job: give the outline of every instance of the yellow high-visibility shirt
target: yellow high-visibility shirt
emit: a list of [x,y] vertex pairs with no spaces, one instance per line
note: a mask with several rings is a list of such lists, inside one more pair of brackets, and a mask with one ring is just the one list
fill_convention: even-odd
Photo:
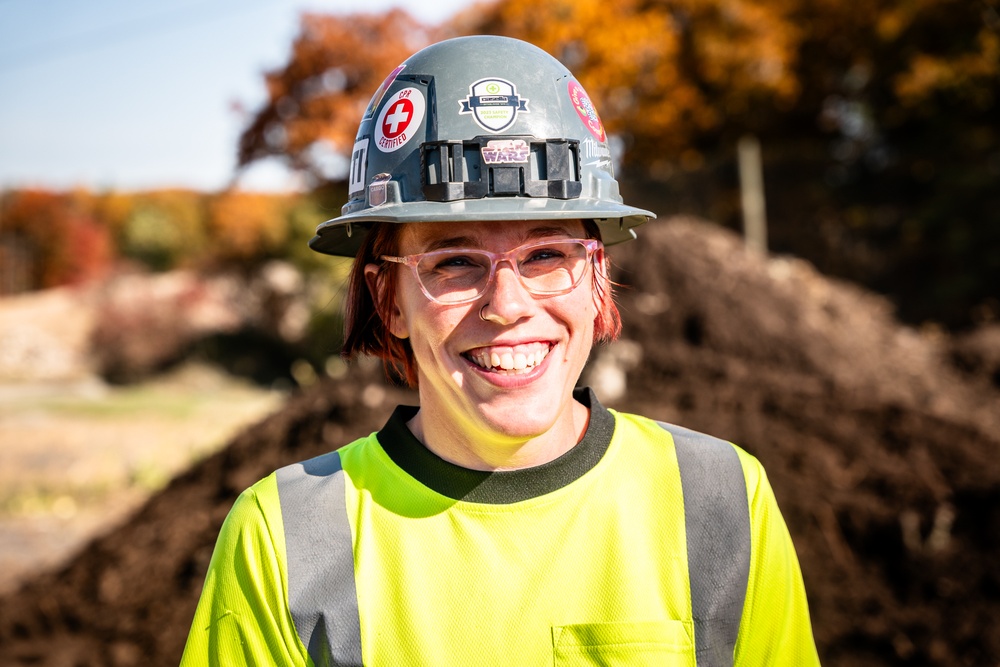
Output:
[[[731,444],[715,441],[739,473],[733,506],[745,538],[714,533],[716,526],[686,494],[696,484],[714,488],[717,474],[710,464],[683,489],[677,444],[682,432],[645,418],[606,410],[590,395],[591,423],[584,440],[565,456],[539,468],[491,473],[463,470],[432,455],[404,427],[414,409],[400,408],[384,429],[323,457],[272,474],[241,494],[221,530],[181,665],[363,665],[564,667],[722,664],[800,667],[819,665],[796,554],[763,470],[755,458]],[[700,540],[723,561],[736,551],[729,542],[744,540],[748,556],[732,581],[716,576],[708,563],[689,562],[691,543]],[[728,595],[719,621],[697,610]],[[731,624],[732,642],[718,644],[708,635]],[[337,480],[327,491],[314,493],[312,483]]]

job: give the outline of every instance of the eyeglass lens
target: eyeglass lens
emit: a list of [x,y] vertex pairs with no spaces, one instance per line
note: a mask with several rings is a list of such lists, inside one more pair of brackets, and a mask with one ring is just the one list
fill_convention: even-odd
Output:
[[[466,249],[454,249],[428,253],[416,265],[417,275],[426,292],[436,300],[446,303],[474,299],[486,290],[490,279],[492,258],[484,252]],[[539,295],[552,295],[568,292],[576,286],[585,272],[588,254],[587,247],[577,239],[533,244],[516,249],[516,270],[524,287],[531,293]]]

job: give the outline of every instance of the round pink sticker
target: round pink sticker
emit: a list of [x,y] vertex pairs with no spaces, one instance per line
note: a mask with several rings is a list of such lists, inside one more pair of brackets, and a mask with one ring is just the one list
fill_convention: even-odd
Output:
[[601,142],[606,142],[606,133],[602,122],[591,100],[581,85],[572,79],[568,85],[568,89],[569,95],[574,107],[581,119],[587,126],[589,130],[596,139]]

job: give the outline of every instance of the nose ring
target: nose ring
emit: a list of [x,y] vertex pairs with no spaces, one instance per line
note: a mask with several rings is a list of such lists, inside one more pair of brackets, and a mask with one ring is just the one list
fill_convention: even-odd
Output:
[[482,321],[487,322],[487,318],[483,315],[483,312],[484,308],[490,304],[488,302],[482,306],[479,311],[479,316]]

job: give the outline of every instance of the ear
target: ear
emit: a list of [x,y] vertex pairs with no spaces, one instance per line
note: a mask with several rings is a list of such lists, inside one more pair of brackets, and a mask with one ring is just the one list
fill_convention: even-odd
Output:
[[396,295],[391,295],[389,302],[389,312],[383,312],[383,306],[386,302],[384,291],[388,289],[384,275],[377,264],[370,263],[365,266],[364,272],[366,284],[375,306],[376,311],[386,327],[393,336],[402,339],[409,338],[408,330],[403,314],[397,304]]

